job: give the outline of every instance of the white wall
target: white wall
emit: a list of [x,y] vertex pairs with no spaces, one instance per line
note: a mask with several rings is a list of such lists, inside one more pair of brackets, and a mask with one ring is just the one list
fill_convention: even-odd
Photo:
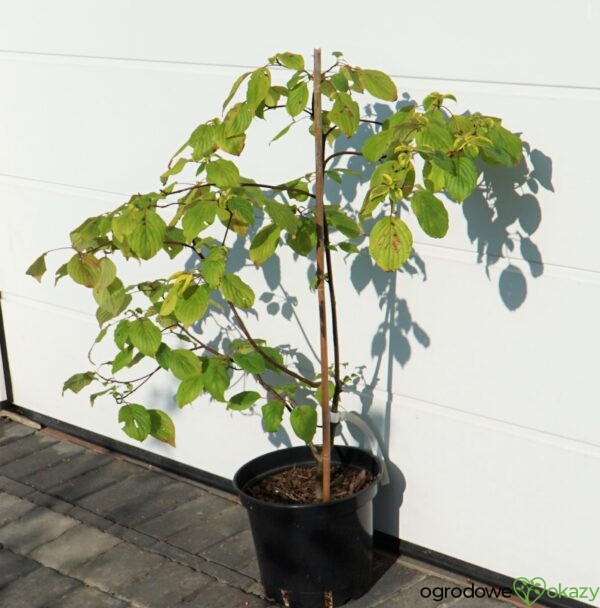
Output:
[[[534,193],[526,186],[511,198],[511,181],[500,180],[499,218],[491,223],[485,202],[473,200],[451,210],[451,234],[441,243],[419,235],[416,246],[427,275],[399,273],[390,297],[390,277],[377,272],[374,286],[363,287],[362,278],[370,269],[362,258],[338,267],[344,358],[353,365],[366,364],[365,378],[379,378],[373,391],[347,399],[346,406],[368,411],[373,426],[386,442],[395,484],[380,493],[377,527],[412,542],[511,576],[543,576],[550,584],[597,585],[598,515],[600,460],[600,412],[596,396],[600,257],[597,253],[599,126],[595,118],[600,100],[597,69],[599,5],[583,0],[568,3],[508,0],[491,8],[478,2],[377,3],[377,10],[364,10],[364,3],[303,3],[306,14],[280,3],[202,3],[34,1],[0,2],[0,80],[5,84],[0,100],[0,282],[16,403],[124,441],[113,404],[101,402],[91,410],[84,395],[59,397],[63,378],[86,368],[85,351],[98,330],[87,291],[65,283],[55,290],[50,277],[40,286],[22,273],[39,252],[64,244],[67,232],[84,218],[121,202],[129,193],[153,189],[169,157],[197,123],[217,113],[233,79],[247,66],[258,66],[275,51],[343,50],[349,61],[393,73],[399,88],[418,100],[431,90],[452,91],[459,99],[458,112],[471,107],[501,117],[535,149],[528,163],[540,187]],[[199,402],[175,414],[178,432],[176,451],[148,441],[146,448],[229,478],[244,460],[272,448],[256,416],[230,415],[217,403]],[[243,165],[246,175],[277,181],[303,172],[310,166],[311,143],[299,129],[289,143],[275,142],[265,160],[263,144],[278,130],[277,121],[253,130]],[[297,312],[309,337],[316,340],[315,301],[306,295],[304,268],[298,264],[295,276],[284,270],[281,285],[298,297]],[[297,323],[267,313],[265,302],[256,307],[269,323],[248,323],[264,336],[305,347]],[[148,401],[173,411],[170,383],[165,379],[146,392]],[[260,292],[269,290],[261,271],[243,270]],[[493,248],[508,233],[514,236],[514,250]],[[393,332],[378,333],[389,306]],[[478,247],[488,244],[493,255],[478,261]],[[532,235],[522,248],[516,235],[528,231]],[[57,252],[54,269],[64,260]]]

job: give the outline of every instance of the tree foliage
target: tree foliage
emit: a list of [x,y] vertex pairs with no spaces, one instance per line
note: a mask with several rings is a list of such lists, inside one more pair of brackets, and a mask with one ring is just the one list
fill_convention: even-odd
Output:
[[[73,281],[92,290],[101,330],[97,342],[112,334],[116,350],[113,360],[67,379],[63,389],[75,392],[96,381],[103,389],[90,397],[111,394],[120,406],[118,418],[126,434],[140,442],[150,436],[174,446],[175,428],[167,413],[131,402],[132,394],[156,373],[171,373],[177,381],[176,404],[183,408],[204,393],[235,411],[260,405],[266,432],[277,432],[287,409],[292,430],[304,441],[311,444],[317,428],[315,402],[297,402],[298,387],[315,392],[320,378],[306,377],[285,360],[283,350],[249,334],[240,311],[254,307],[254,290],[239,275],[227,273],[228,237],[232,232],[244,241],[248,260],[260,267],[282,247],[289,247],[297,256],[310,256],[316,248],[312,171],[282,184],[264,185],[242,175],[237,165],[252,124],[276,111],[288,113],[292,122],[273,139],[283,137],[305,117],[309,133],[313,133],[312,77],[302,56],[287,51],[272,56],[265,65],[238,77],[223,105],[223,114],[198,125],[167,165],[156,191],[135,195],[111,211],[91,217],[70,233],[72,257],[56,271],[56,280],[68,275]],[[481,163],[514,167],[521,159],[523,142],[496,118],[476,113],[454,114],[446,106],[456,98],[433,91],[420,103],[396,103],[398,94],[394,80],[381,71],[351,66],[336,52],[334,64],[324,72],[321,87],[325,99],[321,119],[330,155],[325,160],[325,179],[344,181],[349,171],[331,164],[334,158],[348,154],[360,156],[373,169],[361,209],[326,205],[326,227],[336,241],[329,250],[351,255],[365,249],[382,271],[394,272],[401,268],[411,254],[414,236],[403,218],[411,212],[426,235],[441,239],[448,231],[448,206],[463,202],[477,187]],[[146,261],[162,254],[177,262],[192,254],[198,265],[166,277],[125,286],[117,276],[116,256]],[[203,342],[202,324],[209,315],[232,314],[243,336],[220,351]],[[371,96],[388,103],[389,115],[378,122],[363,116],[360,108]],[[250,375],[261,391],[230,392],[233,375]],[[134,379],[121,379],[133,366],[154,360],[152,370]],[[39,281],[46,270],[45,253],[33,262],[26,272]],[[351,139],[364,124],[373,130],[358,150]],[[338,399],[345,380],[332,374],[332,398]],[[179,174],[193,170],[196,177],[192,185],[177,184]],[[286,84],[280,84],[283,69],[288,72]],[[280,380],[267,382],[266,371]]]

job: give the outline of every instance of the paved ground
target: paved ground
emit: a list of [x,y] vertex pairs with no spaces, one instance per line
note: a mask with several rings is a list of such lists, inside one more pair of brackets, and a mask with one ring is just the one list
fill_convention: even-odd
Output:
[[[0,417],[0,608],[261,608],[274,605],[263,597],[245,512],[231,496],[168,473],[71,440],[47,429],[37,430]],[[406,560],[395,560],[383,554],[377,557],[377,582],[368,595],[347,605],[356,608],[433,608],[441,606],[482,608],[510,605],[496,600],[449,599],[442,601],[422,598],[422,588],[465,586],[465,581]]]

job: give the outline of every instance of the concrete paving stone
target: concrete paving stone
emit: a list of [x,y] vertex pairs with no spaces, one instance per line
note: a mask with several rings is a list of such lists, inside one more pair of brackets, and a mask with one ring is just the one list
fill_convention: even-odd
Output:
[[58,442],[59,441],[42,433],[38,432],[26,436],[22,438],[4,445],[0,447],[0,466],[46,448]]
[[144,577],[152,570],[166,563],[166,559],[154,553],[142,550],[129,543],[122,542],[106,552],[73,570],[72,576],[104,591],[126,596],[126,589],[138,579]]
[[103,531],[105,531],[116,524],[113,522],[84,508],[75,505],[69,513],[69,516],[81,522],[94,527]]
[[352,603],[347,605],[358,608],[369,607],[374,606],[386,598],[398,593],[405,588],[417,584],[426,579],[426,575],[416,570],[411,569],[399,563],[388,557],[387,564],[381,563],[386,556],[376,553],[377,557],[374,561],[374,575],[375,581],[373,585],[366,596],[368,599],[369,604],[361,603],[367,601],[365,598],[361,598],[356,604]]
[[202,588],[212,583],[212,578],[184,566],[168,561],[161,566],[153,570],[146,576],[128,587],[126,592],[127,598],[150,608],[164,608],[168,606],[173,606],[195,595]]
[[91,494],[138,473],[142,470],[140,467],[124,461],[114,460],[108,464],[99,468],[68,480],[61,483],[48,489],[48,493],[59,497],[65,500],[75,502]]
[[157,516],[172,510],[181,504],[184,504],[200,496],[204,492],[193,485],[179,481],[175,481],[165,476],[164,478],[171,481],[161,489],[151,495],[134,509],[125,508],[117,510],[113,515],[120,522],[133,527]]
[[213,583],[203,589],[190,601],[181,605],[181,608],[263,608],[275,606],[274,603],[251,594],[246,593],[236,588],[218,583]]
[[34,488],[22,483],[8,478],[0,474],[0,489],[12,495],[20,497],[24,497],[32,494],[35,490]]
[[0,588],[4,587],[13,580],[20,577],[25,576],[39,567],[39,564],[23,556],[14,553],[6,549],[0,549]]
[[232,506],[231,502],[207,492],[202,492],[198,497],[187,502],[171,510],[161,514],[153,518],[142,522],[135,525],[136,529],[161,539],[167,538],[203,518],[206,518]]
[[234,535],[221,542],[211,546],[211,547],[200,552],[202,556],[231,568],[236,569],[240,566],[247,563],[255,555],[255,551],[252,536],[250,529],[246,529]]
[[83,474],[113,461],[113,459],[106,455],[86,450],[81,454],[73,458],[69,458],[55,465],[48,469],[41,470],[28,475],[21,479],[22,482],[33,486],[39,490],[46,490],[63,482]]
[[41,507],[36,507],[17,520],[11,522],[0,528],[0,542],[10,549],[22,554],[27,554],[39,546],[56,538],[72,527],[78,524],[77,520]]
[[81,506],[119,523],[123,523],[129,519],[135,518],[136,510],[144,508],[145,504],[151,502],[156,494],[166,487],[171,481],[168,477],[149,471],[139,470],[136,474],[86,496],[78,502]]
[[71,528],[57,538],[39,547],[29,554],[31,558],[64,574],[69,574],[77,567],[91,560],[120,543],[121,539],[83,524],[79,524]]
[[27,575],[14,581],[0,590],[0,606],[8,608],[42,608],[60,598],[80,585],[80,582],[60,574],[50,569],[41,567]]
[[0,466],[0,472],[4,475],[12,479],[21,480],[25,477],[34,473],[43,472],[49,469],[54,465],[67,459],[83,454],[86,449],[73,443],[65,441],[61,441],[52,445],[36,451],[22,457]]
[[204,550],[228,537],[240,532],[248,527],[248,520],[244,508],[233,505],[227,509],[187,527],[167,539],[169,543],[194,553],[199,553]]
[[35,429],[24,425],[9,421],[3,418],[0,418],[0,446],[4,445],[18,439],[25,437],[34,433]]
[[[443,608],[452,606],[454,608],[456,599],[451,597],[444,599],[441,595],[439,600],[433,594],[433,588],[455,587],[460,585],[439,578],[434,576],[427,576],[417,580],[408,586],[402,586],[380,602],[372,602],[372,597],[370,593],[356,602],[367,600],[370,603],[349,603],[347,607],[366,608]],[[432,595],[427,597],[423,596],[428,592],[422,590],[427,588],[432,590]],[[478,603],[473,608],[482,608]]]
[[159,540],[153,537],[119,524],[114,524],[105,531],[116,536],[141,548],[150,548],[157,544]]
[[71,511],[73,508],[72,504],[38,490],[26,495],[26,499],[39,506],[47,508],[59,513],[65,514]]
[[20,517],[35,507],[35,505],[28,501],[4,492],[0,492],[0,527],[11,521]]
[[255,554],[250,561],[243,565],[237,568],[241,573],[257,581],[260,581],[260,571],[257,558],[256,558]]
[[114,597],[108,594],[86,586],[81,586],[48,606],[47,608],[130,608],[131,604]]

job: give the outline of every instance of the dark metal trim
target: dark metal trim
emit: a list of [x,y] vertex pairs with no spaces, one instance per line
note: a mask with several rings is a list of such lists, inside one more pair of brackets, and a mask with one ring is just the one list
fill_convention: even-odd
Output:
[[[5,330],[2,313],[2,294],[0,291],[0,358],[2,363],[4,383],[6,392],[6,403],[13,403],[13,394],[12,383],[8,358],[8,353]],[[4,407],[4,402],[1,402],[0,407]]]
[[[513,588],[514,578],[484,568],[395,537],[379,531],[374,531],[374,542],[376,547],[383,551],[412,558],[457,574],[476,582],[499,588]],[[570,598],[546,598],[542,601],[536,602],[536,606],[548,606],[552,608],[585,608],[590,605]]]

